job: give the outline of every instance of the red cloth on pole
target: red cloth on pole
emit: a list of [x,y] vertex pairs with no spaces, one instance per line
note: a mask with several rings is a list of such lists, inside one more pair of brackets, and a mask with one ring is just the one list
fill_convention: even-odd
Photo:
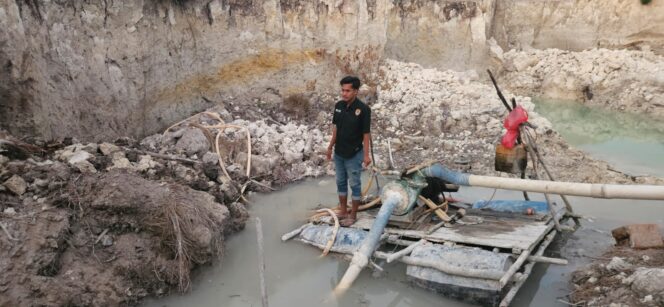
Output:
[[507,130],[507,131],[500,141],[502,145],[507,148],[513,148],[519,135],[519,128],[521,124],[528,121],[528,115],[525,109],[520,106],[518,106],[512,110],[504,120],[504,126]]

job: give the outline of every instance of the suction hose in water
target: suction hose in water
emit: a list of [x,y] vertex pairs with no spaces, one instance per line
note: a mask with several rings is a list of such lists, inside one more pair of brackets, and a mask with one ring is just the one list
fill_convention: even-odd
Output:
[[378,246],[384,229],[393,213],[400,213],[408,211],[414,205],[421,190],[426,186],[426,182],[423,177],[418,175],[411,178],[403,178],[399,180],[389,182],[383,186],[380,197],[382,205],[376,216],[369,233],[353,256],[349,267],[334,291],[334,294],[338,296],[344,293],[352,284],[359,275],[363,268],[367,266],[370,258]]
[[393,211],[402,200],[404,196],[400,193],[391,191],[384,191],[381,196],[382,205],[367,236],[358,250],[354,254],[349,267],[334,291],[337,296],[343,294],[352,284],[359,275],[363,268],[368,264],[369,258],[374,252],[378,244],[389,219]]

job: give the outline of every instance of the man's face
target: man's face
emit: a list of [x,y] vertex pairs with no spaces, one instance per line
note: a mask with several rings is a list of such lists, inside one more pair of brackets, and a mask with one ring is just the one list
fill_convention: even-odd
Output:
[[358,90],[352,88],[352,84],[343,84],[341,87],[341,93],[342,99],[346,102],[351,102],[356,98],[358,91]]

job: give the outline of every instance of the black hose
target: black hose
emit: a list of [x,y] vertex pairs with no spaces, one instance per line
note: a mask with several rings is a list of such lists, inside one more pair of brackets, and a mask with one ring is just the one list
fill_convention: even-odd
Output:
[[[372,159],[372,163],[375,163],[374,147],[373,140],[372,136],[370,134],[370,148]],[[376,173],[374,173],[374,179],[376,182],[377,191],[377,195],[381,194],[380,193],[380,185],[378,179],[378,177]]]

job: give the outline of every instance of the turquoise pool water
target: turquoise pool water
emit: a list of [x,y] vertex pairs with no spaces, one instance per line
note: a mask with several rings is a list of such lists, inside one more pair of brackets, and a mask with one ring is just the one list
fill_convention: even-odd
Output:
[[561,101],[542,99],[534,99],[536,113],[537,112],[551,121],[555,130],[559,132],[572,146],[582,150],[594,157],[609,162],[616,169],[632,175],[650,175],[664,177],[664,121],[654,119],[647,116],[621,112],[595,107],[590,107],[581,103],[570,101]]

